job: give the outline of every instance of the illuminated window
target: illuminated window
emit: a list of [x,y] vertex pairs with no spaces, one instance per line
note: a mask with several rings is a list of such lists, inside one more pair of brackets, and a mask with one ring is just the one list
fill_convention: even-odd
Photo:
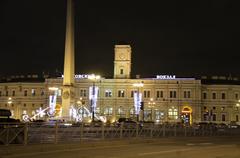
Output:
[[157,110],[155,110],[155,119],[158,120],[163,120],[164,116],[164,112]]
[[130,109],[130,117],[134,117],[135,115],[135,108],[134,107]]
[[168,111],[168,115],[170,119],[178,119],[178,110],[175,108],[170,108]]
[[60,96],[61,96],[62,92],[60,88],[57,92],[57,95]]
[[118,93],[118,97],[124,97],[125,95],[125,94],[124,90],[119,90]]
[[32,96],[35,96],[36,94],[35,89],[32,89],[31,92]]
[[83,117],[88,117],[88,112],[83,108],[82,108],[78,110],[80,116]]
[[106,107],[104,110],[104,115],[109,115],[107,116],[112,115],[113,111],[113,108],[111,107]]
[[112,97],[112,91],[110,90],[105,90],[105,97]]
[[124,117],[125,115],[125,109],[124,111],[123,107],[119,107],[117,111],[117,115],[120,117]]

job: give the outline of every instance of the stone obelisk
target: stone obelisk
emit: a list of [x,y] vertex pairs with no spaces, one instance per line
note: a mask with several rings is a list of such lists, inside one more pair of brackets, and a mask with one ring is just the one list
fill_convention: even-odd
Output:
[[66,27],[65,47],[64,67],[63,89],[62,98],[62,119],[66,120],[70,120],[70,110],[71,106],[75,103],[75,93],[74,86],[75,78],[74,80],[75,70],[75,63],[74,50],[75,52],[74,43],[74,7],[73,0],[67,0],[67,8]]

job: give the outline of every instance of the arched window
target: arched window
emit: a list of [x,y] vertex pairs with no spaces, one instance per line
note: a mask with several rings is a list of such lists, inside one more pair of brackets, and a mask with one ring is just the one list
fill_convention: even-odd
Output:
[[123,107],[121,105],[117,110],[117,115],[121,117],[124,117],[125,115],[125,111]]
[[163,120],[164,116],[164,112],[163,112],[159,110],[154,110],[155,114],[155,119],[158,120]]
[[222,114],[222,121],[226,121],[225,114]]
[[113,108],[109,106],[107,107],[105,107],[104,111],[104,115],[110,116],[110,114],[111,116],[113,112]]
[[168,109],[168,115],[170,119],[178,119],[178,110],[176,108],[172,107],[173,108]]
[[135,108],[133,106],[130,110],[130,116],[132,119],[135,115]]
[[212,117],[213,120],[211,121],[216,121],[216,114],[213,114]]

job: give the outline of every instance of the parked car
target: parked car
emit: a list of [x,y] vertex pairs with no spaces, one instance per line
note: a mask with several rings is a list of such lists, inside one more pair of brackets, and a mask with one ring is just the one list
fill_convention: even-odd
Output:
[[237,123],[236,121],[232,121],[228,124],[228,128],[240,128],[240,127]]
[[138,123],[130,118],[119,118],[117,122],[114,124],[119,127],[120,127],[122,123],[123,127],[124,128],[136,128],[137,124]]

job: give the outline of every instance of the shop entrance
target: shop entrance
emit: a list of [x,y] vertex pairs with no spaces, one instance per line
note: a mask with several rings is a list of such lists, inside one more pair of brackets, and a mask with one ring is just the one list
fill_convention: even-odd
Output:
[[192,109],[189,107],[184,107],[181,112],[181,119],[182,123],[186,124],[187,125],[191,125],[192,123]]

